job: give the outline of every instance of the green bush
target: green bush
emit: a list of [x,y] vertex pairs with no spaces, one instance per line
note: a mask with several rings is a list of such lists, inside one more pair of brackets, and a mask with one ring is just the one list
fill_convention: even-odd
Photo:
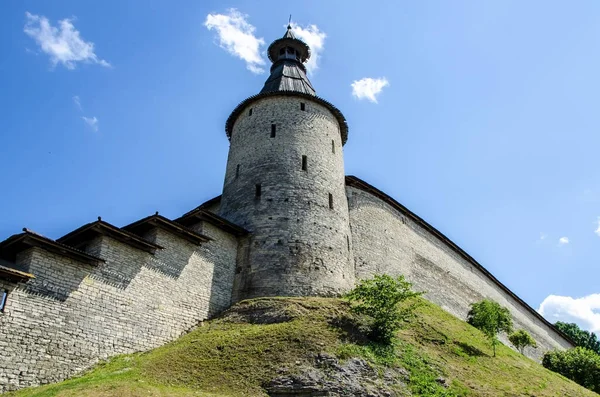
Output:
[[579,347],[563,351],[552,351],[545,354],[542,360],[542,365],[548,369],[558,373],[595,392],[600,392],[600,356],[591,350]]
[[490,341],[492,345],[494,358],[496,354],[496,346],[499,342],[496,336],[501,332],[511,333],[512,329],[512,318],[508,309],[499,305],[497,302],[486,299],[471,305],[471,309],[468,314],[468,323],[482,331]]
[[352,303],[351,310],[354,313],[367,316],[371,318],[369,337],[378,343],[391,344],[391,343],[397,331],[412,312],[413,306],[400,308],[399,303],[418,296],[423,293],[411,291],[412,284],[405,280],[402,275],[396,278],[386,275],[375,275],[372,279],[361,280],[355,288],[344,296],[345,298]]
[[509,335],[508,339],[517,349],[522,354],[524,354],[524,349],[529,346],[534,348],[538,347],[536,342],[527,331],[521,329]]

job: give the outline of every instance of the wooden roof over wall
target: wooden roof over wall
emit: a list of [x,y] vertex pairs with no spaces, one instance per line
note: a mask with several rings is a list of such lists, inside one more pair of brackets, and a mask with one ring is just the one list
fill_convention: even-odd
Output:
[[38,247],[53,253],[66,256],[78,261],[93,265],[97,265],[100,262],[105,262],[103,260],[73,247],[51,239],[34,232],[24,227],[23,233],[13,235],[0,243],[0,258],[10,261],[14,261],[18,253],[23,251],[32,247]]
[[56,240],[61,243],[77,247],[81,246],[89,241],[99,235],[107,236],[135,248],[140,249],[149,253],[154,254],[157,249],[163,249],[160,245],[154,244],[135,234],[112,225],[98,218],[95,222],[89,223],[73,231]]
[[168,231],[194,244],[200,245],[201,243],[210,241],[210,238],[201,234],[195,232],[178,223],[172,221],[158,214],[154,214],[123,227],[122,229],[138,235],[142,235],[153,228],[160,228]]
[[[201,206],[185,214],[181,217],[174,220],[176,222],[185,226],[191,225],[200,221],[205,221],[216,226],[225,231],[236,236],[242,236],[250,233],[245,229],[213,213],[203,209],[201,204]],[[211,202],[216,199],[212,199]]]
[[15,282],[28,281],[29,279],[36,278],[33,274],[20,270],[16,264],[0,259],[0,278],[8,281]]

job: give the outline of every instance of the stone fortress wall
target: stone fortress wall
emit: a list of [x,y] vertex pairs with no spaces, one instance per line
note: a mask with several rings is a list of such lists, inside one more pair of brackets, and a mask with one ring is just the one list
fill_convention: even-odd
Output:
[[173,340],[201,322],[222,311],[238,300],[260,296],[335,296],[352,288],[356,280],[376,274],[405,275],[417,290],[426,291],[426,298],[464,320],[471,304],[487,297],[510,309],[516,326],[530,332],[540,347],[527,353],[536,360],[548,349],[573,347],[568,339],[446,237],[384,193],[355,177],[344,177],[343,148],[348,129],[340,112],[323,100],[313,96],[287,93],[251,97],[236,109],[227,128],[231,142],[222,197],[216,198],[172,221],[156,214],[120,229],[100,220],[82,227],[55,241],[26,230],[0,243],[0,292],[6,291],[6,305],[0,313],[0,392],[62,380],[109,356],[151,349]]
[[233,124],[221,206],[218,215],[252,231],[245,259],[238,269],[240,284],[236,286],[236,297],[240,299],[259,296],[289,295],[305,296],[310,295],[333,296],[351,288],[354,283],[354,275],[345,184],[342,139],[338,121],[329,109],[312,99],[294,96],[257,98],[243,109]]
[[[527,355],[538,360],[547,350],[572,348],[571,342],[540,315],[498,281],[471,257],[420,218],[380,191],[354,177],[347,177],[347,190],[357,279],[367,278],[375,274],[404,275],[416,291],[424,291],[426,298],[460,319],[466,319],[471,304],[487,298],[495,301],[511,311],[515,328],[526,329],[538,343],[538,349],[527,349]],[[506,345],[511,346],[504,334],[501,339]]]
[[144,239],[161,247],[154,254],[100,233],[85,244],[85,252],[102,260],[92,264],[49,251],[52,245],[32,246],[16,254],[15,266],[34,275],[29,281],[9,281],[12,277],[0,277],[0,290],[8,291],[5,309],[0,315],[0,392],[62,380],[92,365],[99,360],[119,354],[148,350],[162,345],[177,338],[206,319],[230,306],[236,262],[238,237],[207,222],[198,222],[190,228],[201,232],[209,241],[197,244],[160,227],[150,228],[142,235]]
[[[0,392],[62,380],[92,365],[99,360],[119,354],[148,350],[174,340],[202,321],[224,310],[237,300],[236,289],[243,284],[241,268],[246,265],[253,235],[214,214],[222,212],[220,198],[215,198],[173,222],[163,219],[163,223],[182,225],[201,242],[189,240],[158,222],[131,229],[139,233],[139,237],[156,247],[156,251],[142,249],[124,238],[105,232],[88,235],[77,246],[86,253],[102,261],[94,263],[76,259],[42,244],[21,244],[14,259],[14,267],[34,275],[33,279],[16,281],[7,276],[6,269],[0,265],[0,290],[9,291],[5,309],[0,315]],[[437,231],[388,196],[355,177],[346,177],[346,189],[354,264],[346,279],[360,279],[376,274],[405,275],[417,290],[426,291],[426,298],[463,320],[472,302],[490,298],[509,308],[517,327],[526,329],[538,341],[539,349],[529,351],[530,356],[537,359],[548,349],[572,347],[569,341],[537,313],[496,280],[476,262]],[[0,242],[0,255],[7,251]],[[295,295],[282,289],[281,295]]]
[[517,326],[530,332],[541,348],[528,352],[536,359],[547,349],[573,347],[568,339],[479,265],[476,261],[423,220],[377,189],[354,177],[345,177],[342,147],[349,135],[346,120],[338,109],[316,95],[302,65],[311,54],[307,45],[295,38],[290,25],[284,37],[273,42],[267,51],[274,64],[261,93],[245,100],[232,113],[225,125],[231,142],[222,199],[218,197],[172,221],[156,214],[119,229],[99,219],[55,241],[27,230],[0,243],[0,392],[62,380],[109,356],[146,350],[165,344],[239,300],[257,296],[337,295],[352,288],[356,280],[376,274],[405,275],[427,298],[463,320],[472,303],[488,297],[509,308]]

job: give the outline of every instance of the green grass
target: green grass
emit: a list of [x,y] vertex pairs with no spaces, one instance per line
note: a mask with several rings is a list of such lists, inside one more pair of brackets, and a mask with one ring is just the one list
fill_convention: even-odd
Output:
[[420,357],[427,357],[431,364],[441,369],[451,385],[450,389],[458,396],[521,396],[551,397],[564,396],[598,396],[598,395],[546,369],[536,362],[501,344],[497,346],[496,357],[492,357],[492,349],[485,337],[480,331],[461,321],[424,299],[422,304],[417,308],[414,319],[398,334],[401,340],[416,351]]
[[[355,328],[344,326],[352,318],[343,302],[336,299],[314,298],[276,298],[251,300],[240,303],[221,318],[210,322],[172,343],[148,352],[116,357],[83,375],[57,384],[22,390],[8,395],[14,397],[121,396],[125,397],[184,396],[266,396],[262,385],[278,375],[278,370],[285,367],[290,371],[313,364],[315,354],[322,352],[334,353],[342,360],[361,356],[382,373],[386,367],[403,368],[408,375],[407,387],[414,395],[442,397],[485,396],[597,396],[504,346],[499,346],[496,358],[491,357],[491,349],[479,331],[425,301],[419,306],[415,316],[400,332],[394,350],[360,339]],[[272,319],[272,324],[257,324],[252,318],[260,317]],[[444,378],[448,388],[440,384],[439,377]]]

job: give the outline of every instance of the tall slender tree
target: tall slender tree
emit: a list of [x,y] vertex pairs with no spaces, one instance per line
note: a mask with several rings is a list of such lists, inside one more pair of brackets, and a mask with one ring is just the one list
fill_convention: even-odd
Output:
[[486,299],[479,302],[472,304],[467,319],[468,323],[481,330],[490,341],[493,348],[493,356],[496,357],[496,346],[499,342],[497,335],[502,332],[510,333],[512,329],[512,318],[508,309],[491,300]]

